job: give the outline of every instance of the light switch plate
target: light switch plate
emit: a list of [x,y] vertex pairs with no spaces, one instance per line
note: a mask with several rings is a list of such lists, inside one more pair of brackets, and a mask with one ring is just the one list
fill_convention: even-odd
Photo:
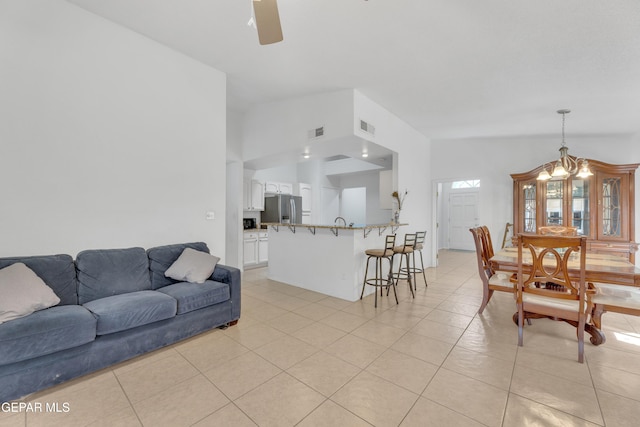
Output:
[[213,211],[207,211],[206,214],[206,220],[215,220],[215,212]]

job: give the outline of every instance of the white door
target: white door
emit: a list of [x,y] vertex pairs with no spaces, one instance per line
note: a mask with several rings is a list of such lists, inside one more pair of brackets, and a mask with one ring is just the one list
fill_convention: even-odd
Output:
[[475,248],[472,236],[468,229],[478,226],[478,192],[456,192],[450,194],[449,201],[449,210],[450,214],[449,229],[449,249],[474,250]]
[[323,187],[321,192],[322,204],[322,224],[334,224],[335,218],[340,215],[340,207],[339,190],[334,188]]

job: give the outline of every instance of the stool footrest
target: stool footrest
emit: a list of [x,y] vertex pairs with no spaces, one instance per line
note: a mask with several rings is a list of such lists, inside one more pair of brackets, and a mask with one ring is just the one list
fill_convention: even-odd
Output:
[[365,283],[370,286],[383,287],[393,286],[393,282],[392,280],[384,279],[379,279],[374,278],[370,279],[367,279]]

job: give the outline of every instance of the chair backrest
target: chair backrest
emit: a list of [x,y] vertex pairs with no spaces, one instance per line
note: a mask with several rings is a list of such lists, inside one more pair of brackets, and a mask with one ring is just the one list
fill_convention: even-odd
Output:
[[489,263],[489,259],[486,254],[484,241],[483,234],[481,227],[478,227],[469,229],[473,237],[476,249],[477,261],[479,274],[483,282],[488,286],[488,279],[492,274],[491,269]]
[[409,234],[405,234],[404,239],[403,247],[403,251],[407,249],[412,249],[415,247],[416,243],[416,233],[407,233]]
[[[519,234],[518,239],[518,301],[520,301],[521,292],[528,292],[556,298],[571,299],[580,299],[582,311],[584,309],[585,281],[586,237],[572,237],[548,235],[539,235]],[[578,280],[572,280],[569,273],[569,261],[572,269],[578,268],[580,272]]]
[[395,234],[391,235],[387,235],[385,241],[384,255],[387,256],[392,256],[394,253],[394,248],[395,244],[396,236]]
[[507,222],[505,226],[505,229],[502,242],[501,248],[505,248],[505,247],[507,243],[507,239],[509,231],[512,229],[513,225],[512,223]]
[[577,236],[577,227],[555,226],[542,226],[538,228],[538,233],[541,235],[569,236]]
[[494,256],[494,251],[492,243],[491,235],[487,226],[480,226],[481,234],[483,240],[484,250],[488,259],[489,259]]

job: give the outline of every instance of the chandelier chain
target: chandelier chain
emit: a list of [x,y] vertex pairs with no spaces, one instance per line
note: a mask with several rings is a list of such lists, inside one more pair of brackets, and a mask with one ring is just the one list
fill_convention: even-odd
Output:
[[589,168],[589,163],[587,159],[583,158],[577,158],[569,156],[565,138],[565,126],[566,114],[572,110],[562,109],[556,112],[562,115],[562,139],[560,151],[560,158],[555,162],[555,166],[548,164],[544,165],[542,170],[538,176],[537,180],[547,180],[555,178],[565,179],[571,175],[575,175],[577,178],[584,179],[594,175]]
[[562,145],[563,147],[566,146],[565,139],[565,123],[566,113],[564,112],[562,112]]

